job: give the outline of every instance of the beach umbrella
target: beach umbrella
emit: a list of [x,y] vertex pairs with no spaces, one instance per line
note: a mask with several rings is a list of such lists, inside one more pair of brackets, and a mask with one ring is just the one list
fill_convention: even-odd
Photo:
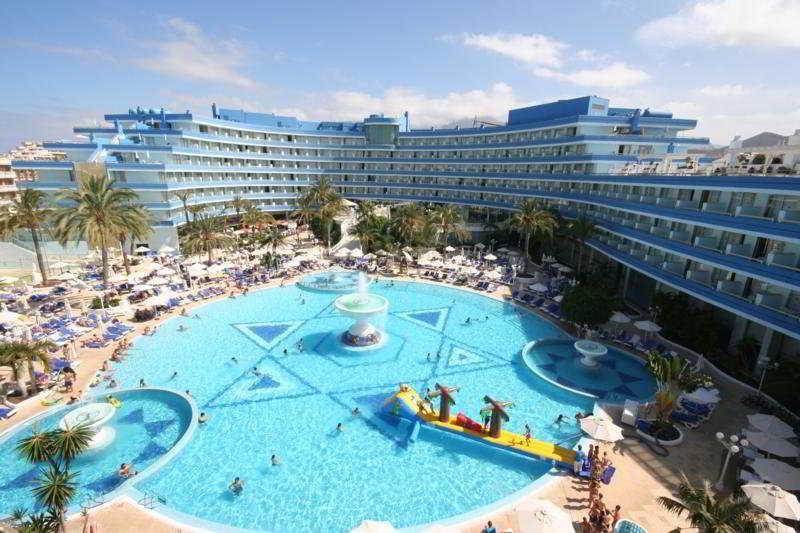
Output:
[[760,413],[758,414],[747,415],[748,423],[755,428],[774,436],[786,438],[791,438],[795,436],[795,433],[791,426],[781,420],[773,415]]
[[613,322],[622,324],[631,322],[631,318],[625,314],[616,310],[611,316],[610,321]]
[[363,257],[363,252],[360,247],[355,249],[351,250],[350,255],[350,257],[357,258]]
[[526,499],[514,507],[515,518],[518,523],[519,527],[513,530],[522,533],[560,533],[568,531],[573,531],[572,519],[568,513],[551,501],[540,499]]
[[498,258],[493,254],[489,253],[490,254],[486,254],[483,258],[488,261],[494,261]]
[[15,283],[18,279],[17,277],[9,276],[4,276],[0,277],[0,285],[6,285]]
[[570,267],[563,265],[561,265],[558,269],[559,272],[564,273],[568,273],[572,272],[572,269]]
[[603,441],[614,442],[623,439],[622,429],[607,418],[592,415],[580,419],[580,425],[582,430],[594,439]]
[[785,524],[769,516],[765,516],[766,528],[765,532],[772,533],[797,533],[794,528]]
[[199,263],[195,263],[187,267],[187,272],[192,276],[199,276],[204,274],[206,270],[205,266]]
[[658,332],[662,328],[653,322],[648,320],[643,320],[645,321],[640,321],[634,322],[634,326],[638,329],[645,332]]
[[69,263],[61,261],[57,261],[49,265],[51,267],[49,268],[58,269],[62,269],[71,266],[71,263]]
[[155,273],[159,276],[172,276],[176,274],[177,272],[173,269],[168,267],[164,267],[155,271]]
[[798,455],[799,449],[784,438],[775,436],[770,434],[758,431],[745,431],[744,433],[751,445],[769,454],[784,457],[794,457]]
[[110,275],[108,281],[111,283],[120,283],[125,281],[129,278],[125,275],[120,273]]
[[159,255],[166,255],[171,254],[176,251],[176,249],[172,247],[165,244],[163,244],[163,245],[159,247],[158,252]]
[[771,515],[780,518],[784,518],[792,520],[800,520],[800,503],[795,495],[788,492],[773,484],[756,483],[743,485],[741,488],[749,498],[752,504],[762,509]]
[[464,261],[465,259],[465,257],[464,256],[459,254],[460,255],[455,255],[451,257],[451,261],[455,263],[460,263]]
[[351,533],[387,533],[397,531],[390,522],[382,521],[365,520],[355,528],[351,530]]
[[151,251],[149,247],[144,245],[137,246],[134,250],[135,253],[146,253]]
[[554,301],[559,303],[562,302],[564,296],[559,294],[553,298]]
[[381,249],[376,252],[377,255],[383,257],[390,255],[386,250]]
[[55,276],[53,276],[53,279],[61,281],[67,281],[76,279],[78,276],[74,273],[68,271],[62,273]]
[[206,269],[209,274],[215,274],[222,273],[225,269],[223,265],[219,264],[213,264]]
[[445,251],[449,253],[450,252],[454,252],[455,250],[455,248],[451,246],[447,245],[449,246],[445,247]]
[[518,256],[519,254],[520,253],[513,250],[507,252],[507,255],[512,256]]
[[157,276],[152,278],[148,281],[148,284],[155,286],[164,285],[168,284],[171,282],[166,278]]
[[764,480],[776,484],[782,488],[789,491],[796,491],[800,490],[800,469],[795,468],[784,462],[776,459],[768,459],[761,457],[757,457],[753,461],[751,466],[757,475]]
[[541,283],[535,283],[537,284],[530,285],[529,288],[530,290],[541,293],[547,292],[549,290],[547,286]]
[[484,276],[489,279],[493,280],[497,280],[501,278],[502,274],[499,272],[495,270],[484,273]]
[[477,243],[476,245],[475,243],[475,248],[481,250],[485,249],[485,245],[482,243]]
[[350,256],[350,250],[346,248],[340,248],[340,249],[336,251],[333,255],[337,258],[346,258]]
[[132,292],[141,292],[148,291],[153,289],[153,286],[148,284],[138,284],[132,287]]
[[684,393],[681,397],[690,401],[701,404],[718,403],[721,399],[718,389],[699,388],[690,393]]
[[377,259],[376,258],[377,256],[373,253],[369,253],[365,255],[364,254],[364,259],[371,260]]
[[505,253],[509,252],[509,249],[505,247],[502,247],[497,250],[498,253]]

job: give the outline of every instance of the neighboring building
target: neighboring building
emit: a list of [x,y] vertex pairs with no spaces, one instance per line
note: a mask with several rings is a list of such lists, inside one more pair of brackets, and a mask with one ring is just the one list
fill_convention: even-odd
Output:
[[12,170],[12,160],[27,160],[46,161],[63,160],[66,155],[62,152],[53,152],[42,147],[41,143],[27,141],[5,154],[0,155],[0,206],[10,204],[18,194],[17,181],[29,181],[35,179],[36,175],[34,169],[20,169]]
[[596,223],[599,234],[587,243],[601,260],[618,266],[624,296],[645,308],[655,290],[669,287],[715,307],[730,327],[732,342],[747,334],[762,340],[762,362],[774,352],[795,353],[800,337],[800,180],[789,176],[728,176],[711,174],[710,158],[686,153],[689,147],[707,147],[708,139],[684,136],[697,122],[647,110],[610,107],[608,100],[592,96],[511,110],[506,126],[406,131],[407,116],[401,121],[374,115],[361,122],[303,122],[290,117],[212,108],[212,117],[139,109],[105,117],[114,127],[75,128],[74,132],[90,135],[89,142],[45,144],[68,154],[68,162],[14,162],[14,169],[35,170],[38,180],[30,185],[48,191],[74,186],[82,164],[103,162],[110,176],[136,191],[156,220],[150,248],[177,244],[177,228],[185,222],[179,194],[190,192],[189,205],[207,205],[214,214],[232,213],[228,202],[237,195],[254,201],[263,211],[291,210],[297,196],[320,176],[330,176],[344,197],[357,200],[414,201],[464,205],[472,222],[512,210],[525,198],[543,199],[567,217],[587,216]]
[[[779,138],[777,143],[760,146],[755,145],[751,142],[742,141],[738,136],[732,141],[722,157],[715,161],[715,166],[722,172],[729,174],[800,174],[800,130],[796,130],[792,135]],[[764,133],[756,137],[763,138],[767,135],[772,136],[776,135]],[[770,140],[774,137],[765,137]]]

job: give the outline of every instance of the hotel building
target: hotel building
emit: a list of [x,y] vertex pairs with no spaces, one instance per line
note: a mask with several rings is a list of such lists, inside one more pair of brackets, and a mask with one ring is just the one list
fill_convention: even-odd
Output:
[[282,212],[292,209],[295,199],[320,176],[329,176],[346,199],[391,202],[413,201],[454,204],[465,207],[471,221],[510,211],[527,197],[546,201],[568,219],[583,215],[595,222],[598,232],[588,243],[596,257],[605,257],[623,271],[623,294],[644,307],[655,290],[677,290],[714,307],[730,327],[732,341],[750,334],[762,342],[761,363],[777,353],[793,354],[800,350],[800,178],[783,172],[729,175],[713,170],[711,158],[685,155],[688,149],[709,144],[707,139],[688,136],[697,121],[648,110],[611,107],[606,99],[590,96],[511,110],[506,125],[495,127],[411,130],[407,120],[373,115],[360,122],[305,122],[296,118],[212,107],[210,116],[139,109],[104,116],[110,127],[74,128],[89,141],[44,144],[67,154],[66,161],[14,161],[13,169],[35,171],[36,180],[25,185],[50,192],[75,186],[83,164],[100,164],[123,186],[135,190],[154,218],[154,232],[148,244],[154,249],[165,243],[177,247],[177,228],[185,222],[180,194],[189,193],[188,205],[206,205],[213,214],[233,213],[228,204],[236,195],[251,200],[263,210]]

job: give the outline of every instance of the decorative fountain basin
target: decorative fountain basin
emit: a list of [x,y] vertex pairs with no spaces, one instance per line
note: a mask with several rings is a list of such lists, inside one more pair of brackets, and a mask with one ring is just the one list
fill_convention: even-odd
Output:
[[343,336],[343,340],[346,344],[357,347],[372,346],[381,342],[383,334],[375,325],[371,323],[370,319],[383,314],[388,308],[389,302],[384,296],[363,292],[359,292],[342,296],[336,299],[334,303],[335,308],[342,314],[356,320]]
[[589,367],[594,367],[598,365],[596,359],[605,355],[608,353],[608,349],[603,344],[589,340],[579,340],[574,343],[575,350],[582,355],[581,359],[578,361],[582,364]]
[[71,411],[60,420],[59,427],[63,430],[80,426],[96,430],[89,444],[89,450],[98,450],[107,446],[114,440],[115,431],[112,427],[103,427],[116,414],[116,408],[110,404],[106,403],[91,403]]

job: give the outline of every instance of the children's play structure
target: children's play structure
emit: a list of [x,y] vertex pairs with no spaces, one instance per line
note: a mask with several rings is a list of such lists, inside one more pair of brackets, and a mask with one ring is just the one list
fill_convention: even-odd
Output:
[[[482,399],[487,403],[481,410],[481,415],[490,417],[488,431],[478,422],[461,413],[456,416],[451,416],[451,407],[456,405],[454,394],[459,391],[458,387],[450,387],[435,383],[435,390],[429,392],[424,399],[410,385],[401,384],[397,392],[388,397],[384,403],[384,409],[390,414],[437,429],[448,431],[477,440],[486,444],[541,459],[552,461],[559,467],[572,469],[575,461],[575,451],[551,443],[538,440],[503,429],[503,423],[509,421],[510,417],[507,410],[511,402],[500,401],[487,396]],[[439,410],[435,410],[431,402],[439,398]]]

